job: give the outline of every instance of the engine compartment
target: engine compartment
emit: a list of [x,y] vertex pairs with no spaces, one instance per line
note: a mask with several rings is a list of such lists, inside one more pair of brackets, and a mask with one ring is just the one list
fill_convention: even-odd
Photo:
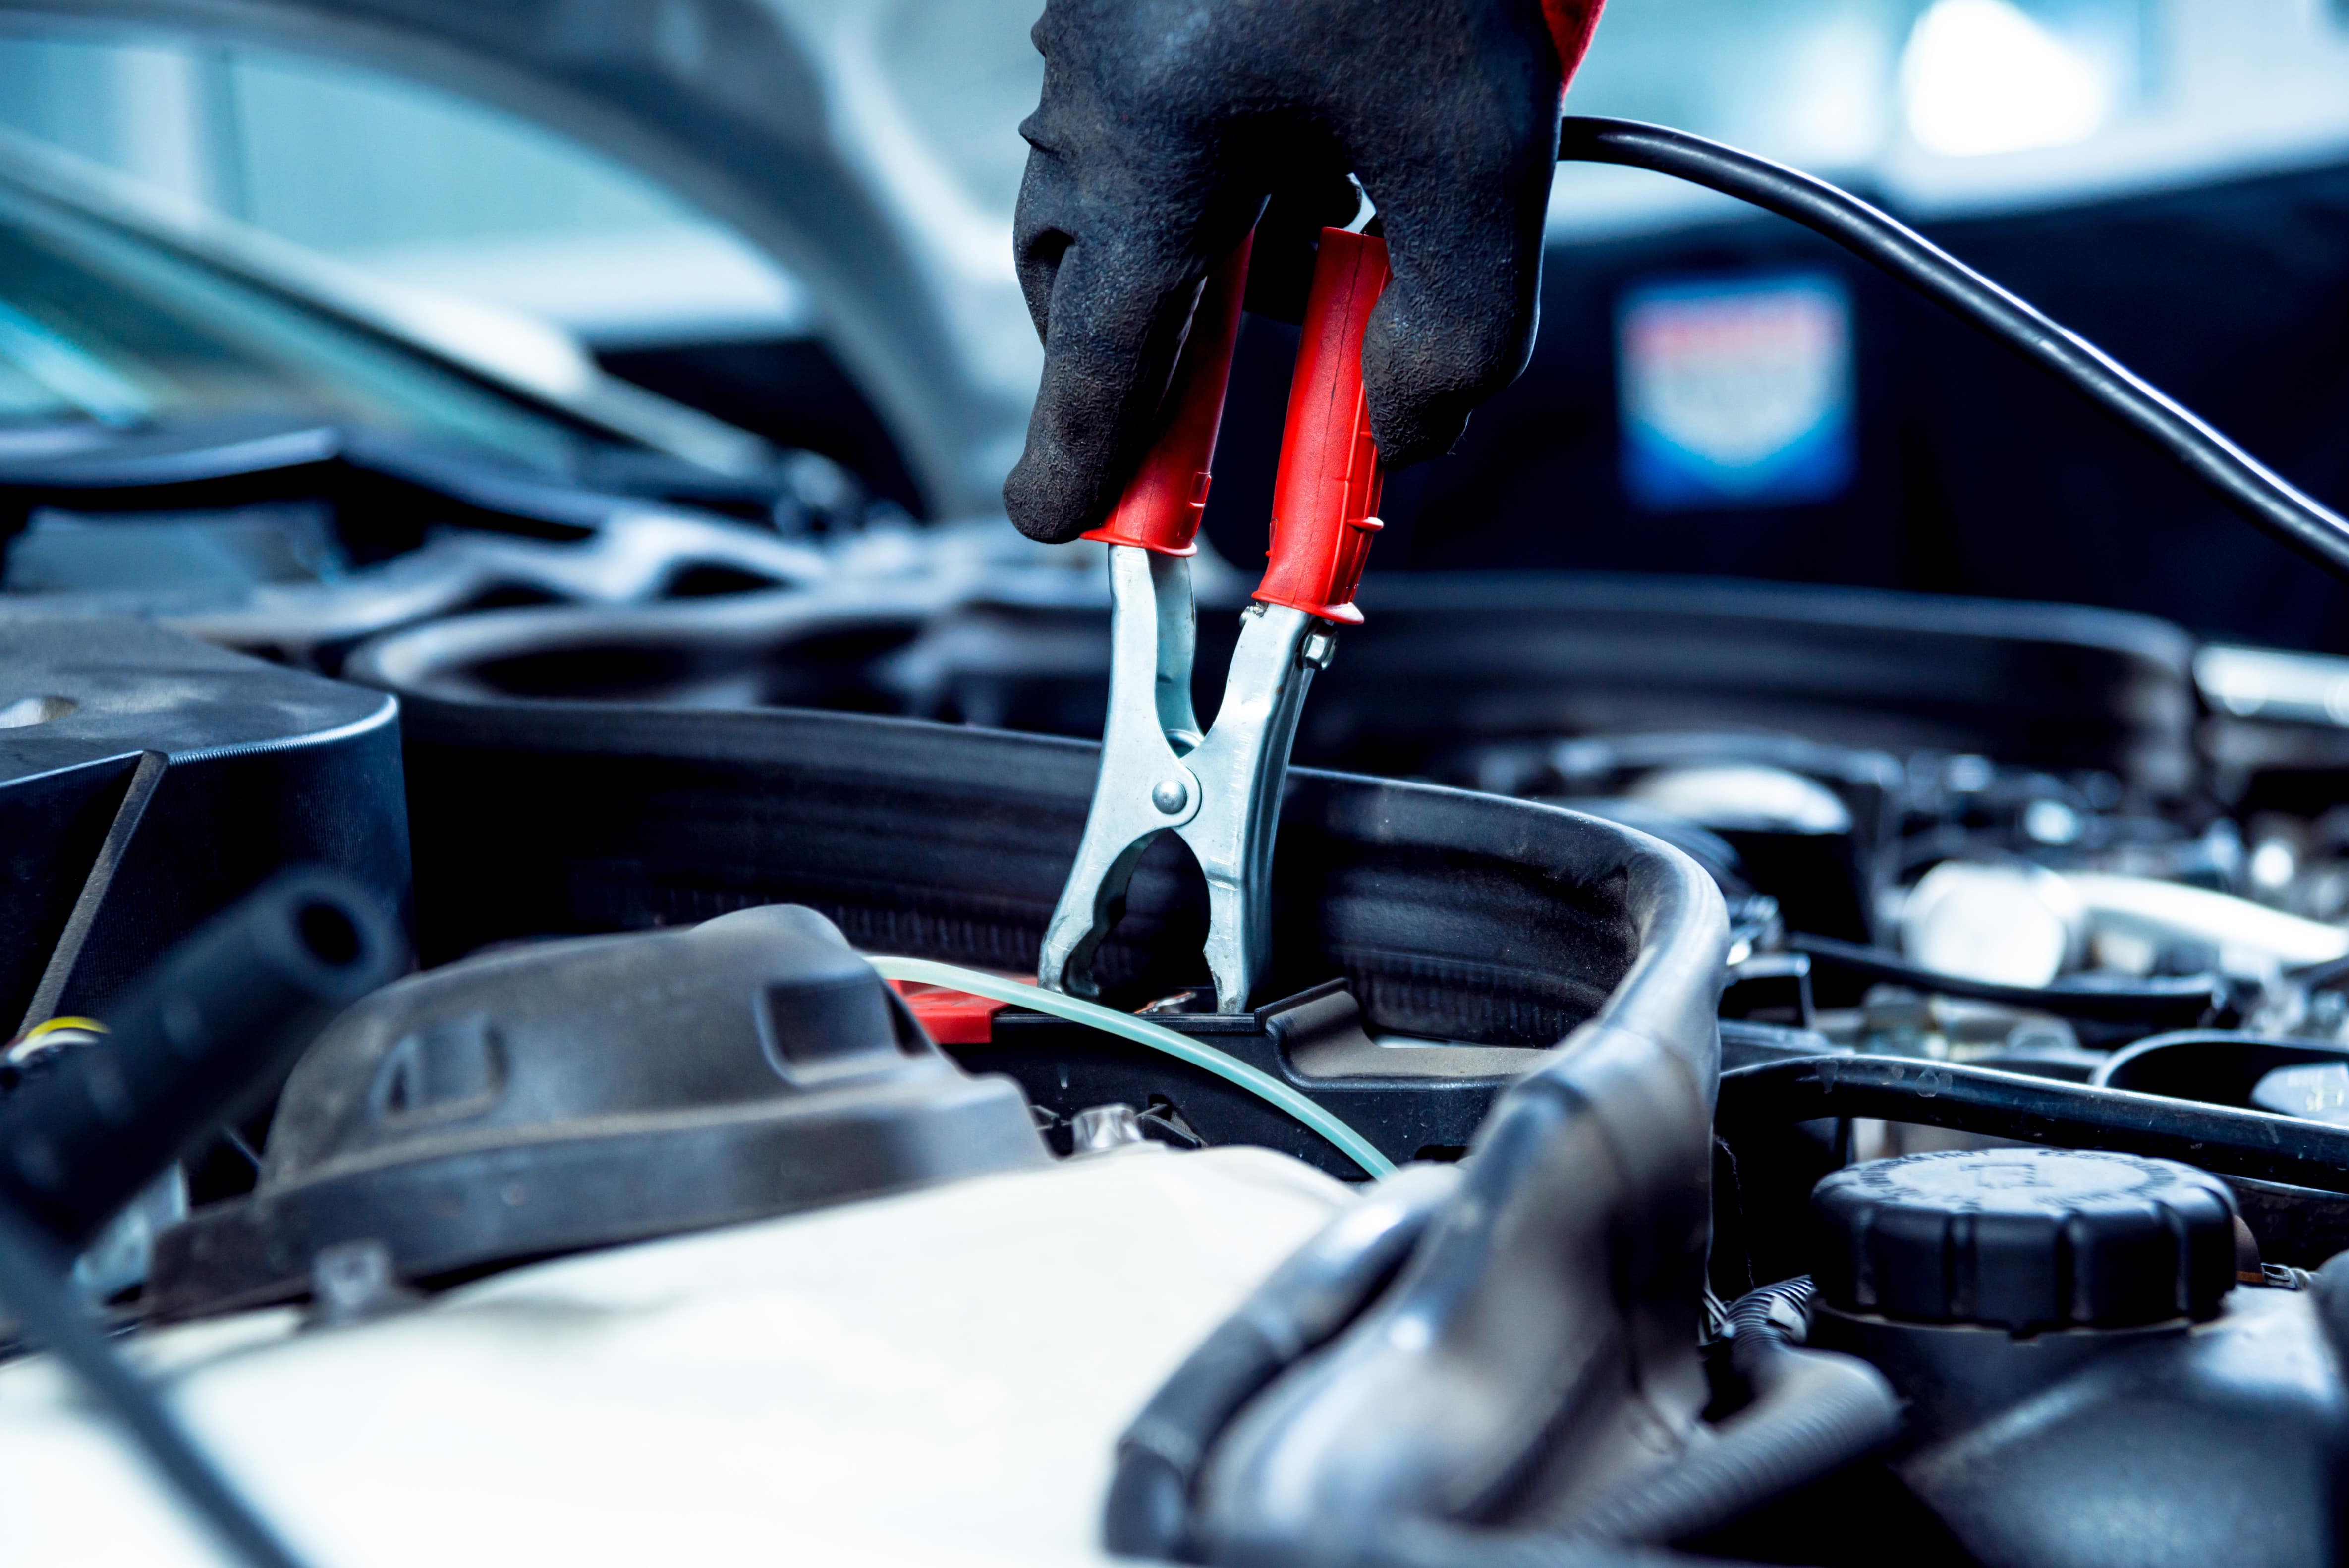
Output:
[[[1268,975],[1245,1010],[1219,1011],[1198,954],[1208,895],[1171,838],[1142,857],[1088,1003],[1027,986],[1092,795],[1111,635],[1100,553],[1040,552],[984,523],[914,531],[787,465],[697,499],[652,471],[567,489],[399,443],[284,429],[186,435],[132,451],[0,463],[13,507],[0,792],[16,874],[1,1002],[23,1020],[0,1063],[0,1295],[14,1316],[0,1419],[26,1540],[147,1562],[321,1560],[832,1556],[1437,1566],[1669,1561],[2034,1564],[2333,1561],[2349,1400],[2343,1378],[2349,1180],[2349,861],[2342,660],[2212,645],[2150,618],[2076,607],[1693,579],[1420,573],[1379,580],[1312,698],[1279,807]],[[1826,232],[2068,380],[2267,528],[2341,565],[2349,530],[2085,344],[1832,187],[1654,127],[1569,120],[1572,156],[1671,169]],[[192,594],[121,577],[78,531],[110,528],[245,561]],[[1205,556],[1200,670],[1221,668],[1245,584]],[[133,1503],[109,1415],[186,1508]],[[906,1472],[950,1477],[955,1519],[895,1503]],[[294,582],[278,571],[326,529],[342,565]]]

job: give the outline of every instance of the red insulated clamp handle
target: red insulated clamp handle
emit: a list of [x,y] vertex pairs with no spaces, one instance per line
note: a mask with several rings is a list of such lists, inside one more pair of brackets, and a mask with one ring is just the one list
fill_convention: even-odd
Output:
[[1112,544],[1132,545],[1170,555],[1188,556],[1196,552],[1195,541],[1210,487],[1211,468],[1241,313],[1252,236],[1243,240],[1209,275],[1200,294],[1166,394],[1164,424],[1105,524],[1081,536]]
[[1361,347],[1367,322],[1391,275],[1384,240],[1336,229],[1323,230],[1290,393],[1274,496],[1269,566],[1254,599],[1294,607],[1323,619],[1349,624],[1361,623],[1361,614],[1352,603],[1374,532],[1383,475],[1370,425],[1361,376]]

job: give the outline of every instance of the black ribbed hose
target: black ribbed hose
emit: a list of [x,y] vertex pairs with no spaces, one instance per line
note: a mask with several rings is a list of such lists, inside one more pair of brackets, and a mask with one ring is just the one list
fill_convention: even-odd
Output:
[[1244,1404],[1291,1365],[1345,1326],[1394,1274],[1460,1182],[1457,1166],[1413,1165],[1377,1184],[1288,1258],[1181,1364],[1121,1437],[1104,1516],[1103,1544],[1116,1555],[1195,1562],[1190,1500],[1199,1470],[1216,1439]]
[[1830,1473],[1875,1449],[1894,1436],[1899,1425],[1899,1400],[1883,1376],[1863,1360],[1835,1353],[1799,1349],[1775,1314],[1785,1308],[1806,1317],[1814,1290],[1804,1277],[1749,1293],[1730,1310],[1732,1365],[1753,1395],[1749,1406],[1717,1427],[1713,1441],[1692,1445],[1677,1461],[1636,1481],[1575,1522],[1576,1532],[1612,1542],[1663,1544],[1723,1525],[1756,1505]]
[[1374,1547],[1331,1561],[1330,1568],[1739,1568],[1718,1559],[1685,1556],[1657,1546],[1716,1527],[1754,1507],[1864,1456],[1894,1435],[1899,1423],[1899,1399],[1876,1369],[1851,1357],[1798,1349],[1781,1314],[1806,1322],[1814,1288],[1807,1275],[1750,1292],[1731,1308],[1733,1366],[1753,1394],[1747,1408],[1714,1429],[1716,1440],[1691,1448],[1670,1467],[1641,1478],[1561,1532],[1484,1531],[1433,1520],[1401,1522]]

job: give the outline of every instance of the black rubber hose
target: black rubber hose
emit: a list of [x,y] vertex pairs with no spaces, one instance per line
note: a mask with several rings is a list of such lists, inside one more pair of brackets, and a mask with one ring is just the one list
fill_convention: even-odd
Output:
[[1744,1297],[1731,1309],[1733,1365],[1752,1393],[1751,1404],[1717,1427],[1717,1438],[1601,1502],[1576,1524],[1577,1531],[1605,1541],[1658,1544],[1681,1540],[1723,1525],[1760,1503],[1826,1475],[1880,1447],[1899,1431],[1900,1403],[1888,1381],[1872,1366],[1851,1356],[1797,1348],[1773,1313],[1783,1303],[1806,1315],[1814,1289],[1807,1277],[1762,1288]]
[[225,1120],[293,1060],[331,1016],[398,972],[405,952],[398,928],[366,891],[338,873],[305,869],[279,875],[185,938],[104,1013],[108,1033],[98,1044],[57,1054],[0,1104],[0,1195],[71,1253],[79,1250],[150,1181]]
[[2339,988],[2349,982],[2349,956],[2286,970],[2286,975],[2311,992]]
[[1103,1525],[1103,1543],[1113,1555],[1197,1561],[1190,1521],[1195,1481],[1216,1439],[1243,1405],[1287,1368],[1348,1324],[1394,1274],[1460,1181],[1457,1166],[1411,1166],[1381,1182],[1290,1256],[1177,1367],[1119,1439]]
[[1903,1057],[1846,1055],[1768,1063],[1725,1072],[1720,1078],[1716,1133],[1734,1150],[1747,1130],[1831,1117],[1875,1118],[2053,1145],[2102,1150],[2180,1161],[2220,1174],[2349,1194],[2349,1130],[2301,1119],[2001,1071]]
[[2270,1072],[2283,1067],[2349,1063],[2349,1046],[2316,1040],[2272,1038],[2239,1031],[2180,1031],[2145,1037],[2108,1057],[2086,1080],[2093,1086],[2249,1109],[2257,1084]]
[[1639,167],[1704,186],[1792,220],[1836,242],[2063,381],[2179,463],[2231,510],[2337,574],[2349,577],[2349,522],[2272,472],[2197,417],[2093,346],[1868,203],[1799,171],[1688,133],[1636,122],[1569,117],[1561,121],[1559,160]]
[[2230,1003],[2223,984],[2207,975],[2149,980],[2125,986],[2014,986],[1974,980],[1920,967],[1878,949],[1806,934],[1789,935],[1787,947],[1812,956],[1819,964],[1917,990],[2032,1010],[2085,1021],[2143,1024],[2154,1029],[2189,1027],[2226,1010]]
[[[1811,1286],[1806,1278],[1750,1294],[1731,1311],[1739,1334],[1732,1353],[1754,1402],[1721,1429],[1720,1441],[1692,1452],[1566,1531],[1491,1531],[1435,1520],[1399,1521],[1367,1550],[1352,1546],[1325,1560],[1283,1542],[1278,1560],[1307,1568],[1695,1568],[1700,1561],[1653,1545],[1701,1531],[1861,1456],[1890,1437],[1898,1426],[1898,1398],[1875,1369],[1851,1357],[1797,1349],[1768,1313],[1774,1300],[1791,1292],[1806,1308]],[[1183,1526],[1190,1486],[1216,1431],[1282,1369],[1355,1315],[1406,1253],[1449,1191],[1423,1204],[1411,1195],[1411,1218],[1366,1217],[1351,1237],[1342,1218],[1275,1274],[1241,1312],[1185,1363],[1122,1440],[1112,1495],[1112,1550],[1118,1554],[1196,1562],[1195,1546]],[[1119,1491],[1126,1492],[1125,1545],[1119,1545]],[[1251,1314],[1258,1314],[1253,1332],[1234,1332]],[[1740,1566],[1708,1557],[1714,1568]]]

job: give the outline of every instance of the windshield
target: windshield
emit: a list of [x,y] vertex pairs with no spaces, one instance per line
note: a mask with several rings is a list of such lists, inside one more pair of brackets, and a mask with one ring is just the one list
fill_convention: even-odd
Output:
[[63,424],[127,428],[260,416],[326,420],[482,449],[554,475],[569,474],[594,438],[395,345],[160,246],[44,201],[0,186],[0,439],[26,438]]

